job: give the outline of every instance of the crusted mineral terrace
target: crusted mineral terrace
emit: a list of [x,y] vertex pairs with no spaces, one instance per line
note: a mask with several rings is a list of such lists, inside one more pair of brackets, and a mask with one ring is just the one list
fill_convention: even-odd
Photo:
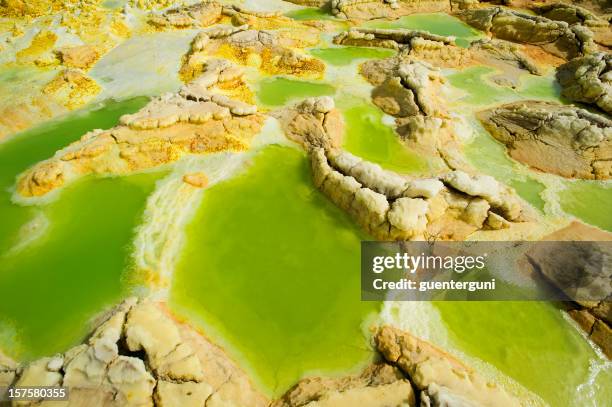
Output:
[[573,101],[587,103],[596,106],[609,114],[612,114],[612,54],[602,52],[598,52],[584,57],[577,58],[559,67],[556,76],[562,88],[562,95]]
[[263,122],[263,117],[257,113],[257,107],[223,93],[222,87],[227,83],[235,84],[240,89],[242,78],[242,70],[225,60],[213,59],[207,61],[202,74],[175,94],[166,94],[153,100],[137,113],[123,116],[119,125],[109,130],[94,130],[60,151],[53,157],[36,165],[21,176],[18,182],[18,193],[24,197],[41,196],[78,178],[88,174],[125,174],[159,166],[176,160],[185,154],[224,151],[222,150],[238,151],[246,149],[251,138],[258,133]]
[[608,47],[612,46],[612,33],[610,25],[610,15],[606,17],[600,17],[593,12],[579,5],[560,2],[544,3],[534,2],[532,9],[541,16],[557,21],[562,21],[571,25],[578,24],[588,27],[594,34],[594,41],[599,44]]
[[[258,67],[261,71],[270,74],[290,74],[320,79],[326,67],[322,62],[299,51],[298,48],[315,45],[319,40],[319,30],[312,27],[298,25],[292,30],[253,29],[251,22],[247,19],[237,26],[233,25],[220,25],[200,31],[192,42],[190,51],[185,55],[180,74],[185,81],[198,75],[204,59],[207,55],[214,55],[227,58],[243,65]],[[280,23],[288,24],[287,18],[283,17]]]
[[612,175],[612,120],[576,107],[538,101],[521,101],[480,112],[478,117],[493,136],[506,145],[511,157],[536,169],[570,178],[597,179],[609,179]]
[[74,347],[61,354],[44,358],[19,366],[8,360],[0,360],[0,385],[33,386],[64,386],[70,388],[69,406],[267,406],[268,400],[254,389],[246,375],[230,361],[220,349],[210,343],[198,332],[178,320],[167,311],[163,304],[131,298],[119,305],[106,316],[85,343]]
[[343,151],[326,151],[321,148],[313,148],[311,158],[314,184],[338,206],[349,213],[370,235],[382,240],[421,240],[427,238],[460,240],[481,229],[499,229],[510,228],[514,222],[528,221],[530,213],[512,190],[486,175],[471,175],[461,171],[453,171],[436,178],[409,178],[383,169],[379,166]]
[[448,111],[444,97],[445,89],[445,80],[439,69],[426,62],[401,54],[396,57],[380,60],[373,60],[362,64],[360,72],[374,87],[371,94],[372,100],[383,112],[395,117],[396,132],[406,145],[429,156],[434,160],[439,157],[451,168],[462,168],[466,166],[460,153],[459,153],[462,123]]
[[287,137],[307,148],[313,146],[317,147],[330,148],[340,147],[342,140],[344,129],[344,125],[342,115],[335,107],[334,100],[330,97],[321,97],[319,98],[309,98],[291,107],[286,108],[271,114],[278,118]]
[[451,12],[451,2],[447,0],[331,0],[331,9],[333,14],[341,18],[345,18],[353,20],[367,20],[381,18],[386,18],[393,19],[407,14],[418,13]]
[[518,11],[497,7],[479,9],[472,9],[459,12],[458,16],[474,27],[501,39],[540,46],[544,50],[556,56],[569,60],[578,56],[582,56],[597,50],[597,45],[593,40],[593,33],[586,27],[578,24],[570,25],[563,21],[555,21],[545,17],[529,15]]
[[337,407],[362,405],[372,407],[387,407],[426,406],[472,405],[496,407],[520,406],[520,402],[494,383],[487,381],[454,357],[407,333],[388,326],[379,327],[374,334],[374,345],[382,360],[366,368],[360,375],[337,378],[310,377],[302,380],[276,401],[269,400],[255,389],[244,373],[220,349],[213,345],[199,332],[178,320],[160,303],[130,298],[105,315],[87,340],[63,353],[19,365],[0,353],[0,386],[64,386],[70,388],[69,406],[248,406],[293,407],[304,406]]
[[436,67],[451,68],[464,68],[471,65],[487,65],[498,69],[502,72],[492,80],[500,85],[516,87],[519,83],[519,76],[528,72],[535,75],[542,75],[550,63],[554,64],[562,61],[553,59],[549,56],[542,60],[542,54],[531,47],[497,39],[481,39],[472,42],[469,48],[463,48],[456,45],[454,37],[431,34],[425,31],[404,29],[354,28],[336,36],[333,42],[343,45],[382,47],[398,50],[404,58],[408,56],[414,59],[428,62]]

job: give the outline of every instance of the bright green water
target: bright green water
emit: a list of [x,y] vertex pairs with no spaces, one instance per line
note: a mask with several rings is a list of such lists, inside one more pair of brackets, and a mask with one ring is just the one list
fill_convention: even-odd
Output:
[[469,162],[477,169],[481,172],[491,175],[513,187],[520,196],[539,210],[543,212],[545,203],[540,194],[544,191],[545,187],[539,182],[527,175],[522,175],[516,171],[520,165],[516,163],[507,155],[505,146],[493,139],[480,124],[474,121],[473,126],[476,130],[474,139],[464,146],[464,153]]
[[460,20],[447,14],[441,13],[436,13],[432,14],[414,14],[402,17],[393,21],[385,21],[377,20],[365,23],[363,26],[377,28],[403,28],[421,30],[427,31],[434,34],[446,36],[455,36],[457,45],[465,47],[469,46],[470,42],[481,37],[481,33]]
[[380,59],[389,57],[394,55],[396,51],[389,49],[382,48],[364,47],[349,46],[345,47],[325,48],[316,48],[309,51],[314,56],[332,65],[341,66],[350,64],[354,61],[364,59]]
[[232,355],[251,367],[263,388],[274,394],[283,392],[305,373],[315,370],[330,372],[350,369],[369,359],[372,355],[360,326],[368,314],[378,310],[379,304],[361,302],[359,295],[359,261],[360,240],[366,238],[348,217],[312,186],[309,164],[302,152],[285,147],[271,146],[257,155],[251,168],[243,175],[213,187],[207,191],[198,213],[187,231],[187,245],[174,276],[171,299],[174,308],[196,320],[201,319],[205,331],[227,346]]
[[533,206],[542,212],[544,211],[545,202],[543,198],[542,199],[542,194],[545,190],[545,186],[539,182],[529,177],[525,177],[524,179],[514,179],[509,181],[509,185],[516,190],[519,195]]
[[377,163],[387,169],[403,173],[424,172],[428,167],[427,160],[409,149],[400,142],[393,129],[382,122],[383,113],[375,106],[366,102],[356,104],[345,101],[340,101],[344,115],[346,126],[344,149],[364,159]]
[[[540,396],[552,406],[559,407],[587,406],[588,404],[586,393],[577,391],[577,387],[587,381],[590,363],[596,359],[595,353],[584,339],[563,319],[559,310],[549,303],[539,302],[437,302],[436,305],[449,329],[451,337],[456,344],[466,352],[492,364],[500,370]],[[594,405],[603,406],[612,398],[612,390],[606,380],[612,378],[612,370],[608,369],[598,380],[600,386],[597,390]]]
[[328,13],[324,10],[319,8],[302,8],[304,9],[295,10],[285,13],[286,16],[296,20],[320,20],[335,19],[332,15]]
[[[558,85],[551,76],[539,77],[525,74],[521,87],[516,90],[495,85],[487,80],[486,76],[494,72],[490,67],[474,67],[452,74],[448,77],[452,85],[467,92],[461,100],[462,104],[472,105],[475,110],[483,109],[487,106],[505,103],[520,99],[530,99],[545,100],[563,103]],[[470,163],[482,172],[492,175],[515,188],[520,195],[538,209],[543,210],[544,202],[540,195],[546,186],[525,174],[531,171],[509,158],[503,145],[492,138],[474,118],[472,125],[477,133],[472,142],[466,145],[464,151]],[[607,230],[612,230],[612,222],[608,209],[612,200],[612,188],[606,187],[604,183],[577,180],[571,181],[559,178],[567,187],[560,194],[561,207],[567,212],[588,223]],[[521,166],[523,171],[516,172]]]
[[612,217],[610,211],[612,204],[612,186],[603,184],[602,182],[577,180],[575,181],[565,181],[566,189],[560,192],[561,203],[563,210],[581,219],[586,222],[612,232]]
[[489,80],[487,77],[498,72],[491,67],[481,66],[477,66],[461,70],[447,76],[451,85],[466,92],[465,96],[461,98],[461,103],[465,103],[478,106],[496,105],[510,102],[521,99],[532,99],[553,101],[560,102],[560,88],[552,76],[537,76],[526,74],[522,77],[521,86],[517,89],[513,89],[509,87],[499,86]]
[[[99,109],[80,114],[74,114],[19,135],[0,145],[0,219],[0,292],[0,332],[0,347],[21,359],[28,359],[63,351],[86,335],[88,318],[122,296],[121,274],[128,264],[127,249],[147,196],[153,185],[154,175],[142,175],[118,179],[85,180],[63,191],[59,199],[42,207],[23,207],[10,203],[10,189],[17,174],[93,128],[108,127],[116,123],[120,115],[137,110],[147,101],[143,97],[122,102],[111,102]],[[49,220],[49,228],[43,236],[20,251],[10,251],[22,226],[41,212]]]
[[257,95],[258,101],[262,104],[269,106],[281,106],[285,105],[289,102],[296,101],[309,97],[330,95],[334,95],[336,91],[332,85],[324,83],[293,79],[282,77],[273,77],[262,80],[259,84]]

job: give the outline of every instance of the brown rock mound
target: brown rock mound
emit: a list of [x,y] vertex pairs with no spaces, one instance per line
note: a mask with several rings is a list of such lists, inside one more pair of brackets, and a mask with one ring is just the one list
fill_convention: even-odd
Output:
[[375,336],[375,345],[386,361],[398,367],[411,381],[416,391],[420,393],[421,406],[481,406],[500,407],[521,406],[520,402],[495,384],[487,381],[462,363],[448,354],[421,340],[407,333],[389,326],[383,326]]
[[538,45],[551,54],[561,57],[567,60],[596,51],[597,47],[593,40],[593,33],[587,28],[581,25],[571,25],[562,21],[555,21],[539,16],[534,16],[517,11],[496,7],[465,10],[457,15],[469,24],[498,38],[520,43]]
[[301,144],[304,148],[308,150],[315,147],[332,148],[340,147],[342,140],[344,130],[344,126],[342,114],[336,109],[333,99],[329,96],[324,97],[308,98],[292,107],[290,107],[271,114],[278,118],[284,131],[288,138]]
[[328,378],[308,378],[301,381],[286,393],[282,398],[271,404],[271,407],[296,407],[300,406],[319,407],[351,407],[355,406],[382,407],[412,407],[416,405],[414,392],[410,383],[404,376],[399,369],[387,364],[381,363],[369,367],[359,376],[352,376],[334,379]]
[[416,13],[451,12],[451,2],[447,0],[332,0],[331,5],[332,13],[341,18],[346,18],[352,20],[368,20],[382,18],[395,19],[405,15]]
[[598,179],[609,179],[612,175],[612,121],[603,116],[597,115],[576,107],[537,101],[520,101],[480,112],[478,118],[493,136],[506,145],[511,156],[518,161],[544,172],[556,174],[569,178]]
[[[586,301],[582,301],[575,303],[567,304],[569,314],[588,335],[591,340],[600,347],[606,356],[612,360],[612,296],[609,296],[607,300],[598,302]],[[577,222],[572,222],[570,225],[545,237],[541,240],[556,241],[612,241],[612,233],[606,232],[596,228]]]
[[325,64],[321,61],[295,49],[315,44],[318,40],[318,29],[292,31],[259,30],[249,29],[247,24],[237,27],[220,25],[202,31],[194,38],[190,50],[185,57],[180,72],[182,79],[188,80],[196,76],[201,70],[205,57],[214,55],[229,59],[242,65],[255,66],[264,72],[271,74],[287,74],[317,78],[321,77],[325,70]]
[[562,95],[573,101],[582,102],[594,105],[611,115],[612,113],[612,54],[600,52],[583,57],[575,59],[559,67],[556,74],[557,79],[562,86]]

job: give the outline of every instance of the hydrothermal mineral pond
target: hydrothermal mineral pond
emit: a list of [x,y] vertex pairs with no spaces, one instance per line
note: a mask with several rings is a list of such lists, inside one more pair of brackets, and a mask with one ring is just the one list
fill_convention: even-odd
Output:
[[[359,275],[353,271],[359,267],[359,260],[354,254],[359,251],[360,240],[368,238],[339,209],[330,204],[312,184],[307,161],[303,153],[288,147],[271,146],[257,154],[245,172],[231,180],[217,185],[206,192],[197,214],[187,231],[187,244],[176,271],[172,296],[172,302],[180,312],[200,318],[203,328],[218,340],[234,349],[234,356],[245,362],[270,393],[278,396],[306,373],[331,373],[360,367],[372,358],[372,352],[365,337],[366,319],[379,310],[377,302],[361,302],[354,292],[359,285]],[[243,266],[248,258],[248,267]]]
[[[142,174],[120,179],[86,180],[65,191],[53,201],[34,206],[20,206],[11,201],[12,185],[17,174],[29,166],[90,129],[114,123],[121,114],[135,111],[146,103],[145,97],[121,102],[109,102],[89,111],[67,117],[18,135],[0,145],[0,162],[2,167],[0,212],[3,220],[0,226],[0,296],[4,299],[0,304],[2,347],[27,360],[60,351],[80,340],[88,333],[86,322],[102,308],[120,299],[123,291],[122,274],[128,267],[129,255],[127,249],[132,237],[132,230],[139,220],[146,197],[153,187],[155,175]],[[109,205],[106,199],[121,199],[122,206]],[[83,262],[90,262],[86,273]]]
[[[608,406],[612,397],[612,335],[608,268],[578,266],[578,256],[562,268],[547,258],[529,257],[533,270],[516,271],[510,252],[523,241],[587,241],[603,250],[612,239],[612,141],[610,9],[602,2],[518,2],[385,0],[316,2],[299,0],[233,1],[70,1],[46,0],[33,2],[0,2],[0,399],[32,405],[53,402],[45,391],[35,400],[16,400],[14,392],[23,387],[68,388],[69,406],[398,407],[541,407]],[[406,249],[415,241],[511,244],[513,249],[502,251],[508,274],[492,268],[486,273],[513,294],[540,280],[557,288],[566,298],[501,301],[495,286],[484,293],[446,290],[428,298],[470,298],[466,301],[402,301],[383,292],[373,301],[362,301],[371,268],[361,246],[365,242],[401,242]],[[588,301],[567,291],[567,276],[591,283]],[[561,260],[574,246],[567,248],[543,254]],[[470,281],[467,271],[455,281]]]

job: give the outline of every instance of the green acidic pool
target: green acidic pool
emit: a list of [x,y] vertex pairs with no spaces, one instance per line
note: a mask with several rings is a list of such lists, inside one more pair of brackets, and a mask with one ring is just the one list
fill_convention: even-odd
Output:
[[545,202],[540,194],[545,190],[545,186],[528,175],[529,170],[524,167],[524,171],[516,172],[522,165],[517,163],[507,155],[505,146],[491,137],[475,118],[471,123],[475,131],[474,137],[464,148],[464,153],[469,162],[479,171],[493,176],[499,180],[512,186],[520,196],[540,211],[544,210]]
[[200,209],[187,231],[188,242],[174,276],[171,302],[174,309],[202,323],[204,330],[219,343],[225,343],[230,353],[249,367],[264,389],[276,395],[283,392],[304,374],[316,370],[328,373],[349,370],[368,360],[373,355],[362,332],[362,324],[369,314],[378,310],[379,304],[359,301],[359,261],[360,239],[365,238],[348,217],[315,189],[311,182],[309,165],[303,153],[286,147],[272,146],[258,154],[247,172],[231,180],[215,186],[206,192]]
[[330,64],[338,66],[347,65],[351,64],[353,61],[363,59],[380,59],[389,57],[394,55],[395,51],[390,49],[380,48],[364,47],[349,46],[345,47],[323,48],[316,48],[309,51],[314,56]]
[[[64,191],[58,200],[42,207],[23,207],[10,203],[10,188],[17,174],[35,162],[50,156],[58,149],[93,128],[111,127],[121,114],[135,111],[147,101],[141,98],[122,102],[109,102],[101,108],[80,114],[74,114],[19,135],[0,145],[0,219],[0,277],[0,348],[20,359],[31,359],[63,350],[82,339],[88,329],[87,320],[122,295],[121,274],[128,264],[127,250],[135,226],[142,211],[146,197],[153,186],[155,176],[142,175],[119,179],[92,179],[80,182]],[[48,222],[48,229],[36,240],[15,252],[20,229],[33,220],[43,218]],[[109,201],[122,203],[110,205]]]
[[269,106],[282,106],[291,101],[296,101],[304,98],[317,96],[334,95],[336,91],[332,85],[324,83],[285,78],[286,77],[272,77],[262,80],[259,84],[257,95],[258,101],[263,104]]
[[521,75],[521,84],[516,90],[509,87],[497,85],[488,79],[488,77],[497,73],[496,69],[485,66],[476,66],[452,73],[448,77],[450,84],[454,87],[462,90],[466,92],[465,96],[461,98],[460,103],[486,107],[490,105],[495,105],[512,102],[517,100],[532,99],[559,102],[564,102],[560,97],[560,87],[552,75],[542,76],[538,76],[527,74]]
[[285,13],[286,16],[296,20],[321,20],[334,19],[334,17],[321,8],[302,8],[304,9],[295,10]]
[[342,109],[346,124],[346,130],[344,144],[346,150],[362,158],[376,163],[387,169],[403,173],[425,172],[428,168],[427,160],[410,150],[399,141],[397,136],[392,128],[382,122],[383,114],[377,107],[365,101],[360,104],[355,104],[345,101],[340,101],[339,105],[345,105]]
[[446,36],[455,36],[457,45],[465,47],[469,46],[470,42],[481,37],[481,33],[460,20],[447,14],[441,13],[434,13],[432,14],[414,14],[402,17],[394,21],[372,21],[364,24],[365,27],[380,28],[403,28],[421,30],[427,31],[434,34]]
[[458,71],[448,76],[449,81],[451,85],[466,92],[466,95],[461,99],[461,103],[465,103],[475,105],[486,105],[506,103],[512,100],[516,93],[510,88],[496,85],[489,81],[486,77],[496,72],[493,68],[482,66],[477,66]]
[[560,194],[561,205],[564,211],[573,215],[588,223],[612,232],[612,218],[610,215],[610,206],[612,202],[612,185],[596,181],[591,181],[578,180],[574,181],[565,181],[565,188]]
[[563,318],[560,311],[550,304],[542,302],[437,302],[436,306],[440,312],[453,340],[462,350],[491,364],[541,397],[552,406],[566,407],[591,405],[596,406],[604,406],[612,397],[610,386],[605,384],[605,378],[610,378],[612,372],[609,368],[597,377],[595,386],[599,385],[592,400],[588,394],[590,364],[603,363],[584,339]]

